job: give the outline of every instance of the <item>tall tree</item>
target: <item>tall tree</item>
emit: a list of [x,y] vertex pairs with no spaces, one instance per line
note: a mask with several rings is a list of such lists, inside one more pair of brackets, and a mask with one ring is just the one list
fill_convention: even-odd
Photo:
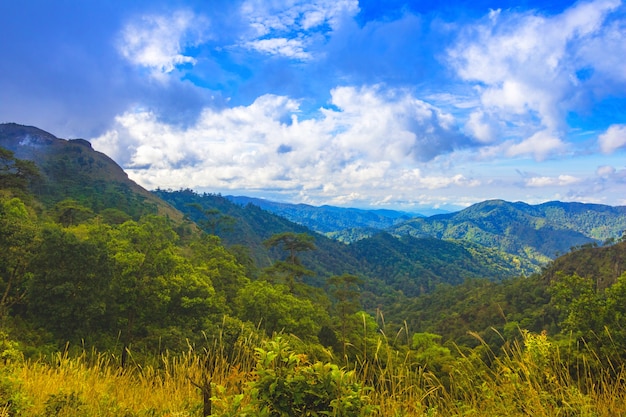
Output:
[[343,275],[330,277],[327,281],[330,293],[335,303],[334,307],[340,319],[341,325],[342,345],[344,358],[346,355],[347,333],[352,327],[349,319],[353,317],[356,312],[360,309],[359,296],[359,285],[362,281],[359,277],[349,274],[343,274]]
[[316,249],[313,236],[303,233],[298,234],[291,232],[283,232],[285,233],[276,234],[262,243],[268,248],[279,247],[288,252],[288,258],[284,261],[278,261],[264,271],[265,276],[274,281],[279,282],[284,282],[293,294],[295,292],[296,282],[301,280],[303,276],[309,275],[314,275],[314,272],[309,270],[302,265],[298,257],[298,253]]
[[112,293],[116,300],[117,312],[121,329],[123,347],[122,354],[122,364],[125,364],[129,347],[135,339],[137,329],[145,331],[147,322],[160,320],[166,315],[169,296],[167,289],[167,277],[173,274],[177,259],[174,253],[174,246],[177,236],[168,223],[166,218],[151,215],[142,218],[140,222],[129,221],[123,224],[116,230],[110,242],[110,248],[114,261],[114,271],[112,283]]
[[302,233],[284,232],[285,233],[276,234],[264,241],[264,245],[268,248],[276,247],[280,247],[288,252],[289,254],[287,261],[294,265],[299,265],[300,261],[297,255],[301,252],[315,250],[314,237],[306,233]]
[[196,222],[205,232],[215,236],[221,231],[231,230],[236,221],[234,217],[224,214],[215,208],[204,208],[200,203],[189,203],[188,206],[194,208],[201,213],[203,218]]
[[39,178],[39,171],[34,162],[15,158],[13,152],[7,149],[0,147],[0,189],[25,190],[29,183],[38,178]]
[[36,218],[19,198],[0,198],[0,303],[0,319],[4,319],[13,305],[23,300],[27,289],[27,281],[29,277],[28,266],[32,257],[38,231]]

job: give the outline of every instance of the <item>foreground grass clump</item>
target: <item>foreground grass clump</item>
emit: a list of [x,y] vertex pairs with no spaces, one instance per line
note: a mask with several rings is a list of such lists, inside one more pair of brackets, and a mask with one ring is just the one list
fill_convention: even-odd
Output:
[[51,360],[24,361],[15,353],[4,359],[0,374],[0,416],[196,416],[211,415],[224,417],[265,416],[271,417],[294,416],[483,416],[487,415],[528,416],[613,416],[626,414],[626,373],[623,367],[601,361],[593,352],[577,352],[560,348],[545,335],[523,332],[521,340],[508,346],[496,354],[485,345],[462,352],[442,371],[432,372],[415,360],[411,352],[399,353],[381,341],[376,354],[366,359],[362,358],[343,368],[326,361],[314,361],[292,349],[288,337],[278,337],[265,342],[250,338],[227,350],[217,344],[202,352],[192,350],[178,355],[164,354],[151,362],[119,368],[118,359],[108,354],[84,352],[77,356],[58,354]]

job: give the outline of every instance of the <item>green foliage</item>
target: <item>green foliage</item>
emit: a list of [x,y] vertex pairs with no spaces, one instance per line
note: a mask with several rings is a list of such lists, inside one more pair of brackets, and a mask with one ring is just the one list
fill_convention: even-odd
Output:
[[[68,341],[77,342],[90,336],[94,336],[109,329],[111,319],[108,314],[107,307],[108,288],[112,278],[112,266],[109,259],[105,242],[92,239],[80,239],[73,232],[51,225],[43,229],[41,240],[32,263],[33,276],[28,295],[29,311],[35,322],[54,334],[61,343]],[[101,233],[106,236],[108,229],[99,227],[91,233]]]
[[72,226],[87,221],[95,216],[92,210],[79,204],[76,200],[70,199],[66,199],[56,204],[55,205],[52,210],[53,216],[55,221],[66,227]]
[[234,217],[222,214],[218,209],[214,208],[205,209],[198,203],[190,203],[189,206],[196,209],[201,213],[203,218],[197,220],[197,224],[206,232],[212,235],[217,235],[221,231],[230,231],[236,221]]
[[40,178],[40,174],[38,169],[32,161],[15,158],[15,153],[0,146],[0,189],[10,189],[16,191],[25,191],[29,185]]
[[276,247],[280,247],[289,253],[288,262],[294,265],[299,265],[300,261],[298,257],[298,253],[317,249],[316,248],[314,242],[314,237],[308,234],[304,233],[297,234],[292,232],[285,232],[274,235],[263,242],[265,246],[269,248]]
[[249,281],[244,268],[233,255],[222,246],[220,240],[215,236],[205,235],[190,243],[189,247],[191,251],[190,259],[193,266],[199,271],[205,274],[210,280],[218,295],[223,298],[227,308],[228,305],[232,304],[240,288],[244,287]]
[[4,320],[10,308],[16,304],[23,301],[31,274],[28,269],[35,245],[38,232],[37,219],[19,198],[0,198],[0,289],[1,293],[0,304],[0,319]]
[[46,400],[44,413],[43,415],[47,417],[52,416],[68,416],[68,417],[82,414],[80,409],[84,408],[84,403],[76,393],[73,392],[69,394],[63,393],[53,394]]
[[319,362],[309,363],[304,355],[299,355],[292,351],[282,338],[279,337],[266,343],[265,348],[257,348],[256,380],[250,385],[252,401],[250,405],[255,415],[272,417],[295,416],[327,416],[355,417],[369,415],[373,411],[363,388],[356,382],[354,372],[347,372],[332,364]]
[[358,298],[360,294],[358,285],[363,282],[359,277],[348,274],[344,274],[340,276],[333,276],[326,281],[329,288],[329,292],[334,302],[334,309],[339,321],[341,332],[342,352],[344,357],[346,356],[347,334],[354,330],[354,321],[349,319],[361,308]]
[[415,333],[412,338],[411,349],[415,351],[415,358],[418,364],[423,367],[431,370],[439,374],[450,372],[454,362],[454,358],[450,349],[441,345],[441,336],[436,334],[424,332],[425,333]]
[[443,239],[451,239],[469,241],[515,255],[521,259],[533,262],[536,265],[543,265],[559,254],[566,253],[571,247],[603,241],[610,237],[617,238],[626,228],[626,208],[588,204],[551,202],[534,206],[519,202],[513,203],[497,200],[491,200],[476,204],[459,212],[409,220],[389,230],[396,234],[407,234],[418,237],[428,236]]
[[262,280],[251,282],[240,290],[236,300],[238,317],[259,326],[264,329],[268,335],[278,332],[291,333],[306,340],[314,341],[322,326],[329,321],[327,312],[314,304],[311,300],[299,298],[290,293],[286,286],[274,285]]

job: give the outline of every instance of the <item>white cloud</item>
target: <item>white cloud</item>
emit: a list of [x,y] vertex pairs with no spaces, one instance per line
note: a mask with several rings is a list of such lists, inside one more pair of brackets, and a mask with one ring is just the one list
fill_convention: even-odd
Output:
[[[317,0],[313,1],[295,0],[287,0],[270,2],[259,0],[246,0],[241,7],[241,14],[249,23],[251,32],[241,45],[247,48],[271,55],[280,55],[299,60],[309,60],[312,56],[312,52],[307,50],[314,42],[318,41],[339,27],[343,19],[356,15],[359,9],[357,0]],[[319,34],[325,35],[320,38]]]
[[610,177],[616,173],[616,169],[612,166],[604,165],[599,167],[598,167],[596,171],[596,174],[601,177]]
[[602,152],[606,154],[610,154],[621,148],[626,147],[626,125],[622,124],[618,125],[611,125],[608,129],[604,134],[600,135],[598,139]]
[[493,143],[497,138],[498,127],[494,125],[493,121],[486,120],[485,113],[479,110],[471,113],[468,121],[466,124],[466,128],[471,135],[479,142],[485,144]]
[[550,155],[554,153],[563,153],[566,148],[566,144],[558,137],[551,132],[547,131],[539,131],[531,136],[531,137],[518,143],[505,143],[506,155],[511,156],[532,155],[536,160],[541,161],[545,159]]
[[526,180],[526,185],[530,187],[544,187],[563,186],[567,186],[579,183],[582,181],[581,179],[570,175],[560,175],[557,177],[549,177],[545,176],[537,177],[533,177]]
[[[567,112],[576,110],[577,98],[587,89],[581,88],[581,84],[594,81],[578,79],[578,71],[587,70],[606,80],[612,79],[615,65],[621,72],[619,76],[622,80],[626,78],[625,64],[619,51],[624,51],[626,37],[619,24],[603,25],[620,4],[620,0],[598,0],[589,2],[579,2],[561,14],[553,16],[545,16],[533,11],[521,13],[510,11],[494,11],[478,24],[466,29],[459,38],[457,44],[448,51],[449,62],[462,80],[475,83],[481,104],[468,124],[469,131],[474,133],[480,142],[489,137],[487,126],[508,125],[506,135],[529,137],[540,131],[549,131],[556,136],[551,145],[559,145],[556,141],[562,139]],[[512,151],[528,152],[521,144]],[[614,45],[616,50],[608,49],[606,44]]]
[[278,55],[300,60],[307,60],[311,58],[311,54],[305,51],[305,46],[301,39],[272,38],[270,39],[261,39],[252,41],[245,43],[245,46],[256,51],[272,55]]
[[329,196],[391,192],[395,189],[409,195],[416,189],[435,189],[453,186],[474,186],[476,182],[459,174],[441,175],[423,175],[411,167],[468,144],[457,131],[454,118],[402,91],[383,91],[377,87],[338,87],[331,92],[333,109],[321,109],[317,117],[298,120],[299,103],[284,96],[264,95],[250,105],[217,110],[204,109],[194,125],[184,128],[166,124],[149,111],[129,112],[119,116],[113,129],[92,141],[94,147],[112,156],[127,169],[132,178],[149,188],[159,187],[209,189],[248,189],[306,190],[310,193]]
[[146,15],[129,23],[123,28],[118,45],[118,49],[121,55],[135,65],[150,69],[153,77],[163,80],[165,75],[173,71],[177,66],[185,64],[195,64],[196,60],[190,56],[184,55],[185,47],[195,45],[203,40],[203,33],[208,23],[205,18],[196,15],[189,11],[182,10],[166,16],[160,15]]

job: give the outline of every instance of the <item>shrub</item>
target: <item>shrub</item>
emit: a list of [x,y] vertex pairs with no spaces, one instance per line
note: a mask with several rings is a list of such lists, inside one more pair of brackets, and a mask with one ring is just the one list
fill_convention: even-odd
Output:
[[278,337],[266,344],[266,348],[258,348],[256,369],[257,379],[251,383],[251,392],[252,400],[249,406],[257,410],[255,415],[273,417],[296,416],[321,416],[358,417],[370,414],[373,408],[367,404],[369,399],[364,390],[355,380],[353,372],[346,372],[334,364],[318,362],[310,363],[305,356],[294,353],[283,339]]

